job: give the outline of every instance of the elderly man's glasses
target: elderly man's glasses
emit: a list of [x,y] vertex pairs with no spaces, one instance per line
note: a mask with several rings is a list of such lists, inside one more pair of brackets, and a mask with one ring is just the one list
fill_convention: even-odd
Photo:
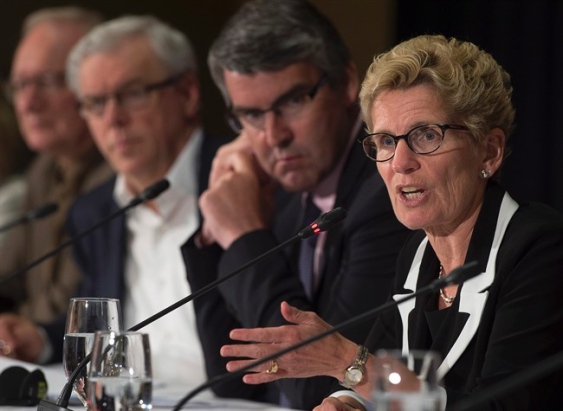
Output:
[[459,130],[468,130],[467,127],[459,125],[435,124],[417,126],[404,135],[395,136],[385,133],[374,133],[368,134],[358,139],[358,141],[362,146],[366,155],[372,160],[379,162],[389,161],[394,155],[398,144],[401,139],[405,140],[408,146],[414,153],[421,154],[429,154],[434,152],[442,145],[446,130],[450,129]]
[[9,100],[13,100],[23,93],[27,89],[33,86],[40,92],[50,92],[58,90],[65,87],[65,75],[64,71],[49,71],[38,75],[13,79],[5,86],[5,92],[6,96]]
[[232,129],[238,133],[247,125],[260,130],[263,130],[265,126],[265,120],[267,112],[272,112],[276,115],[286,120],[294,118],[303,110],[306,105],[312,101],[319,90],[328,80],[327,74],[323,74],[313,87],[305,89],[297,89],[283,95],[274,102],[271,107],[267,109],[240,108],[229,108],[227,112],[227,120]]
[[116,103],[121,107],[128,110],[134,110],[144,108],[149,104],[151,92],[171,86],[177,83],[182,76],[177,75],[158,82],[144,85],[140,84],[132,85],[126,88],[108,94],[100,95],[85,96],[79,100],[79,107],[82,114],[87,116],[96,117],[101,117],[104,113],[107,104],[111,99],[115,99]]

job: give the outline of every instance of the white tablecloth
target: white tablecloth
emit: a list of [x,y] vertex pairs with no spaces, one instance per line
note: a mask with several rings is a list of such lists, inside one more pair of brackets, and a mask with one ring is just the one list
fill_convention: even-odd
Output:
[[[199,394],[187,404],[184,407],[184,409],[196,411],[212,409],[218,411],[224,410],[229,411],[257,410],[274,411],[286,410],[282,408],[262,403],[241,400],[229,399],[222,399],[214,397],[211,391],[207,390]],[[48,385],[48,396],[53,399],[57,398],[66,382],[66,378],[61,364],[57,364],[48,366],[42,366],[9,359],[4,357],[0,357],[0,372],[11,366],[21,366],[30,371],[39,368],[43,371],[46,377]],[[153,388],[153,409],[158,410],[171,410],[177,402],[187,394],[188,390],[184,387],[167,387],[155,385]],[[36,409],[36,407],[24,407],[0,406],[0,411],[28,411]],[[76,399],[72,400],[69,408],[78,411],[84,411],[82,405],[78,403]]]

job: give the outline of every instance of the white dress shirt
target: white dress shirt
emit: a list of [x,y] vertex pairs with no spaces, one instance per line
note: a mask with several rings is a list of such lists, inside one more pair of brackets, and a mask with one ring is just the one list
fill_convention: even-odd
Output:
[[[125,293],[123,307],[124,327],[128,328],[183,298],[191,293],[180,249],[181,245],[192,235],[199,225],[198,204],[198,181],[199,155],[203,136],[200,128],[191,137],[166,176],[171,187],[156,199],[158,213],[143,204],[127,213],[127,254],[125,270]],[[203,382],[207,379],[204,366],[204,358],[197,331],[193,303],[188,303],[140,330],[149,335],[152,356],[153,378],[155,384],[180,385],[187,389]],[[115,200],[122,207],[134,197],[126,188],[123,176],[118,175],[114,192]]]

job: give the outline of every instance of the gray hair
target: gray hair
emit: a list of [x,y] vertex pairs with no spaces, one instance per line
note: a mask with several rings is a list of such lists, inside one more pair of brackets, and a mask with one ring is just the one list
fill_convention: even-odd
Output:
[[60,7],[44,8],[34,11],[26,17],[22,25],[21,35],[24,36],[36,26],[42,23],[48,22],[51,23],[73,23],[82,26],[86,32],[102,22],[103,18],[101,14],[95,11],[73,6],[68,6],[66,7]]
[[104,23],[95,28],[79,41],[68,56],[66,67],[67,81],[70,88],[75,94],[79,94],[78,73],[80,65],[84,59],[93,54],[114,50],[129,38],[139,36],[146,36],[151,47],[170,75],[177,75],[187,72],[197,72],[197,61],[191,44],[183,33],[152,16],[125,16]]
[[334,25],[311,4],[305,0],[254,0],[246,3],[232,16],[210,49],[208,60],[212,78],[222,93],[226,101],[230,102],[224,80],[224,70],[248,74],[264,71],[277,71],[297,62],[305,62],[314,65],[327,75],[329,82],[332,86],[343,84],[346,78],[346,69],[351,59],[349,51]]

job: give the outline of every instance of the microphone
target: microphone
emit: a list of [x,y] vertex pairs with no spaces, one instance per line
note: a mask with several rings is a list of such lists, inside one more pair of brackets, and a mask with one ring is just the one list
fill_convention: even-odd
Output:
[[[281,243],[266,252],[251,260],[237,269],[225,276],[212,282],[206,286],[171,305],[158,312],[150,317],[131,327],[126,331],[137,331],[169,313],[215,288],[222,283],[246,270],[248,268],[264,260],[274,253],[298,240],[309,237],[314,234],[318,234],[328,230],[343,220],[346,216],[346,210],[340,206],[330,211],[321,215],[312,223],[296,235]],[[71,411],[67,408],[71,394],[74,382],[80,373],[91,359],[91,352],[81,361],[69,377],[55,404],[49,401],[44,399],[39,402],[38,411]],[[302,232],[314,226],[313,233],[304,238]]]
[[[281,249],[298,240],[310,237],[311,235],[326,231],[343,220],[346,216],[346,210],[341,207],[338,207],[330,211],[319,216],[310,226],[301,231],[296,235],[283,242],[257,257],[251,260],[237,269],[223,277],[212,282],[206,286],[173,304],[134,326],[129,329],[129,331],[137,331],[142,328],[190,301],[208,292],[229,279],[237,275],[253,265],[262,261]],[[312,234],[304,237],[301,233],[314,225],[319,229]]]
[[333,333],[342,331],[374,317],[383,311],[396,306],[424,294],[435,292],[447,285],[455,284],[459,284],[472,278],[481,273],[477,261],[472,261],[451,271],[449,275],[443,278],[439,278],[411,294],[396,300],[391,300],[377,307],[343,322],[323,332],[255,361],[244,367],[236,371],[217,376],[211,379],[197,387],[180,400],[173,409],[173,411],[178,411],[191,399],[202,391],[218,383],[224,382],[237,377],[257,366],[280,357],[285,354],[317,341]]
[[1,286],[7,283],[55,255],[68,246],[74,243],[106,223],[123,214],[132,208],[143,202],[151,200],[155,198],[168,188],[170,184],[165,178],[150,186],[140,194],[134,198],[124,207],[118,210],[82,232],[70,239],[65,241],[53,250],[6,277],[0,280],[0,286]]
[[324,231],[343,220],[347,214],[346,210],[340,207],[338,207],[327,213],[321,215],[312,223],[308,226],[301,230],[297,235],[302,239],[306,239],[314,235]]
[[0,233],[8,230],[18,225],[22,224],[26,224],[32,221],[37,219],[41,219],[50,215],[58,210],[58,205],[55,203],[48,203],[44,205],[33,210],[28,211],[27,213],[20,217],[0,227]]
[[159,196],[163,192],[167,190],[170,186],[170,182],[166,179],[162,179],[147,188],[136,197],[132,199],[129,203],[124,209],[126,211],[131,208],[136,206],[144,202],[152,200]]

